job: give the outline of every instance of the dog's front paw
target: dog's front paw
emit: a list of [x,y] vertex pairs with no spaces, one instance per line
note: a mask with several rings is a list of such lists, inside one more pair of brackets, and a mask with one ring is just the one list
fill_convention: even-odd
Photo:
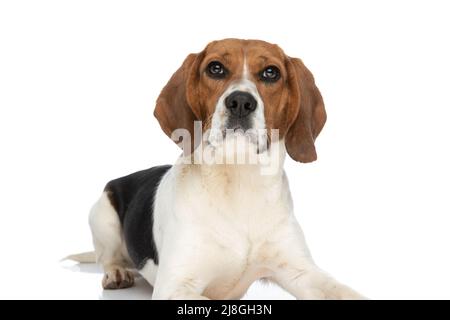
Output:
[[367,298],[360,294],[358,292],[347,286],[342,284],[337,283],[332,286],[332,287],[325,290],[326,296],[325,294],[325,299],[340,300],[367,300]]
[[347,286],[337,283],[330,283],[323,287],[310,288],[303,291],[302,297],[303,299],[312,300],[367,300],[367,298],[363,296],[354,290]]
[[125,269],[121,267],[113,267],[105,270],[105,274],[102,281],[102,285],[104,289],[120,289],[132,287],[134,283],[134,276],[132,272]]

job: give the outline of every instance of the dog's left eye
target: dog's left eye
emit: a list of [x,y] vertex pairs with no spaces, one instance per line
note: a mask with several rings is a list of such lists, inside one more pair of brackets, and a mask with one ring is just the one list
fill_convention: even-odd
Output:
[[280,77],[280,70],[275,66],[268,66],[263,70],[261,71],[260,76],[261,80],[267,82],[276,82]]
[[217,61],[213,61],[209,63],[207,67],[207,74],[211,77],[215,79],[220,79],[225,77],[227,73],[227,71],[225,67],[219,62]]

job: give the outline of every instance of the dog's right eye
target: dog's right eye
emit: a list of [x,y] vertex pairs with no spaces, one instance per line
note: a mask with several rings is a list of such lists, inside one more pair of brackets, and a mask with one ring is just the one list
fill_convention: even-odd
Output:
[[222,79],[226,76],[227,72],[226,68],[220,62],[216,61],[213,61],[209,63],[206,70],[207,74],[212,78],[217,79]]

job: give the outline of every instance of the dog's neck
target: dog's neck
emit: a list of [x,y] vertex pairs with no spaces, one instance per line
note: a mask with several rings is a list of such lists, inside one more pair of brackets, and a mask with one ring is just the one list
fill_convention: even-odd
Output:
[[283,168],[286,155],[286,151],[284,141],[272,142],[269,148],[263,152],[259,153],[256,146],[242,146],[239,141],[227,141],[223,145],[217,146],[208,146],[201,148],[197,148],[192,155],[186,156],[181,156],[177,162],[177,164],[187,165],[186,169],[190,168],[196,170],[203,176],[212,176],[216,177],[221,176],[229,180],[246,182],[246,180],[271,181],[275,179],[281,179],[283,172]]

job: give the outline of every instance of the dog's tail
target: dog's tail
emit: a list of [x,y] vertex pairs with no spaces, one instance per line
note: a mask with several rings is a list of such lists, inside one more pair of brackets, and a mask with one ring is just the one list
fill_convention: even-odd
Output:
[[81,263],[96,263],[96,256],[94,251],[90,251],[92,252],[86,252],[70,255],[62,259],[62,261],[67,260],[72,260]]

